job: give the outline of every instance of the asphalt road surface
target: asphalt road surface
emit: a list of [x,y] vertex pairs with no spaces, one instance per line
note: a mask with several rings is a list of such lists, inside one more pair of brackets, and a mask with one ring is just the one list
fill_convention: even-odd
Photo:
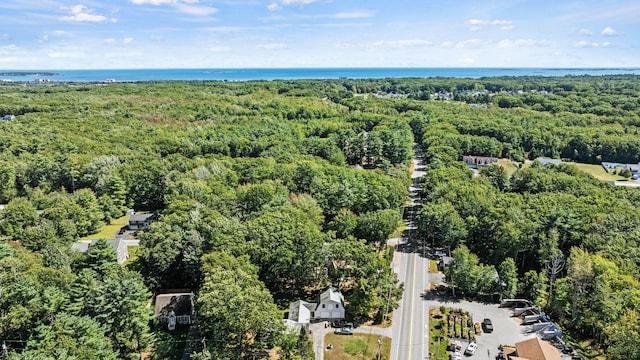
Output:
[[393,316],[391,354],[391,360],[408,360],[419,359],[423,360],[428,357],[428,305],[422,298],[429,286],[427,274],[428,266],[428,259],[424,256],[425,250],[417,240],[415,220],[420,204],[418,179],[424,174],[423,156],[422,149],[415,147],[416,156],[414,160],[414,170],[412,174],[411,203],[405,208],[407,223],[407,228],[402,238],[398,241],[396,257],[399,257],[399,263],[396,270],[399,280],[404,283],[404,294],[398,308],[394,311]]

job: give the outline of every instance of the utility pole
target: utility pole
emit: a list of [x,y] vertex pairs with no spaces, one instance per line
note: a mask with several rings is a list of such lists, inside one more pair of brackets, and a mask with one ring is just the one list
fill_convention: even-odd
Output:
[[378,354],[377,359],[380,360],[381,358],[381,350],[382,342],[382,338],[383,337],[379,336],[378,341],[377,339],[379,349],[378,352]]

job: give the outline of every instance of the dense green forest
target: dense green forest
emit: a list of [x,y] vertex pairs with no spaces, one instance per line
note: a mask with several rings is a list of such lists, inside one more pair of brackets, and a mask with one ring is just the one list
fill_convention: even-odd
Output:
[[[341,286],[351,318],[379,323],[390,297],[392,311],[403,291],[390,269],[393,251],[381,245],[401,224],[401,208],[408,199],[409,167],[414,141],[425,148],[429,169],[422,181],[426,203],[419,217],[422,241],[453,250],[456,263],[468,266],[468,281],[454,281],[463,294],[495,298],[519,295],[529,297],[553,315],[576,339],[590,341],[590,347],[612,359],[638,359],[640,355],[628,341],[639,337],[640,286],[639,282],[640,189],[612,187],[568,165],[545,168],[535,164],[509,175],[498,166],[483,169],[477,178],[459,161],[466,154],[504,157],[520,162],[543,155],[588,163],[603,161],[637,163],[640,159],[640,79],[632,76],[550,78],[322,80],[231,82],[172,82],[117,84],[0,85],[0,116],[17,115],[13,121],[0,123],[0,237],[0,339],[8,339],[13,359],[71,358],[96,359],[135,358],[143,351],[161,348],[165,338],[147,306],[150,296],[161,289],[192,289],[196,293],[201,335],[209,340],[201,356],[232,360],[257,350],[278,348],[283,359],[306,358],[306,337],[285,332],[280,323],[290,300],[311,299],[317,290],[329,284]],[[139,235],[140,246],[134,258],[119,267],[113,247],[100,241],[85,254],[69,250],[73,241],[96,232],[129,209],[160,213],[160,219]],[[493,281],[496,270],[502,281]]]

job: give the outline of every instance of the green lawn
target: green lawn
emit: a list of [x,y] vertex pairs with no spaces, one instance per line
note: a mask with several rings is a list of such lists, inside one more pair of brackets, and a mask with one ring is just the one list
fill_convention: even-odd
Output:
[[80,239],[81,240],[102,239],[100,238],[109,239],[113,239],[118,231],[124,226],[128,224],[129,216],[125,215],[125,216],[119,218],[112,221],[111,224],[107,225],[103,228],[97,233],[86,236]]
[[498,161],[498,165],[503,167],[505,171],[508,175],[512,175],[517,169],[515,165],[514,166],[514,161],[509,159],[499,159]]
[[[330,333],[325,336],[324,342],[325,346],[324,355],[324,359],[329,360],[370,360],[377,359],[378,351],[379,347],[378,342],[378,336],[368,334],[356,333],[350,336],[344,335],[337,335]],[[382,345],[381,360],[390,360],[391,339],[387,337],[382,337]],[[325,347],[329,344],[333,344],[333,348],[329,350]]]
[[586,173],[590,174],[596,178],[602,181],[623,181],[628,179],[621,176],[607,173],[603,166],[599,165],[579,163],[568,163],[576,166],[580,170]]
[[[626,181],[627,179],[621,176],[608,173],[602,165],[591,164],[572,162],[562,162],[565,164],[573,165],[581,171],[591,175],[597,179],[601,181]],[[527,161],[523,167],[530,167],[533,161]]]

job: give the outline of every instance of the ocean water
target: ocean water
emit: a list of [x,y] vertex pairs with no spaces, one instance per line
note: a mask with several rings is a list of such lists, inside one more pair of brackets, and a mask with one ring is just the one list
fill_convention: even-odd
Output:
[[444,77],[463,78],[475,78],[501,76],[548,76],[629,74],[640,75],[640,68],[247,68],[243,69],[117,69],[83,70],[0,70],[0,81],[29,82],[44,80],[55,82],[104,82],[108,80],[119,82],[154,81],[171,80],[221,80],[232,81],[265,80],[326,79],[401,78],[409,77],[418,78]]

